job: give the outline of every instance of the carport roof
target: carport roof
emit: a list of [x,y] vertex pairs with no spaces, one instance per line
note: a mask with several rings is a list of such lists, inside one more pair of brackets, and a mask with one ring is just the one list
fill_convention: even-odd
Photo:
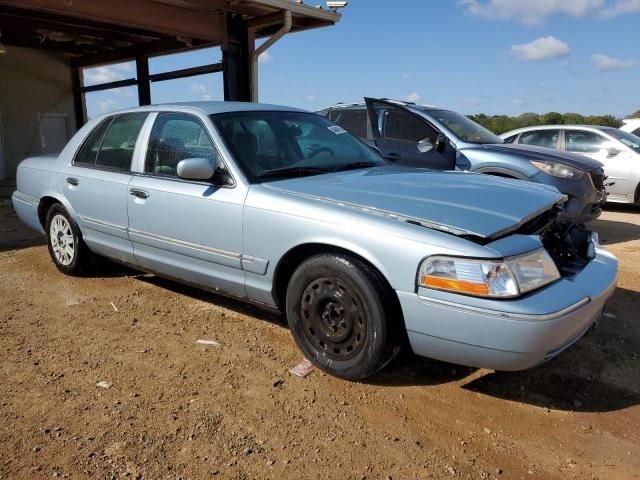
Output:
[[85,65],[103,63],[140,54],[149,55],[177,51],[199,46],[220,45],[227,41],[227,19],[229,15],[236,15],[245,20],[255,38],[266,37],[278,30],[282,23],[283,11],[290,10],[292,14],[291,32],[332,25],[340,20],[340,14],[329,10],[309,6],[288,0],[98,0],[69,2],[64,0],[0,0],[0,30],[2,43],[8,45],[55,50],[78,56],[88,57]]

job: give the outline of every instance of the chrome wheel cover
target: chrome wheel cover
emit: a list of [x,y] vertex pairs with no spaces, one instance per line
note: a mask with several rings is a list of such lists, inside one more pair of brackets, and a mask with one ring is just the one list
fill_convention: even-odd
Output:
[[64,266],[71,264],[75,256],[75,246],[73,234],[68,220],[62,214],[57,214],[52,219],[49,232],[50,241],[53,253],[57,261]]

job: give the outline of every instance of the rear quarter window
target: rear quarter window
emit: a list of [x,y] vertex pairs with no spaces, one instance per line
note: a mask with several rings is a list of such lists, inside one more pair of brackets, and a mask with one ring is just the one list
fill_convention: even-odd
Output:
[[104,120],[89,133],[81,147],[77,153],[73,164],[88,166],[94,166],[96,161],[97,156],[104,137],[104,135],[112,121],[114,117],[111,117]]
[[329,118],[335,123],[342,127],[353,135],[359,138],[367,138],[367,111],[364,109],[351,109],[347,110],[332,110]]

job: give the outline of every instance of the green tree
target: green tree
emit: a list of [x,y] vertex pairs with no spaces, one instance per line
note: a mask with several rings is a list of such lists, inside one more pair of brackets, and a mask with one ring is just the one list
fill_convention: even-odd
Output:
[[[515,117],[503,115],[494,115],[490,116],[481,113],[467,116],[472,120],[478,123],[498,135],[519,128],[541,125],[570,124],[581,124],[606,126],[618,128],[622,125],[622,121],[612,115],[606,115],[586,116],[576,113],[566,113],[550,112],[540,115],[532,112],[528,112]],[[636,118],[640,118],[640,110],[633,114]]]
[[541,119],[541,123],[544,125],[550,125],[563,124],[564,122],[564,118],[562,114],[557,112],[550,112],[545,114],[544,114]]
[[585,118],[583,115],[576,113],[565,113],[563,116],[564,121],[563,124],[585,124],[586,122]]

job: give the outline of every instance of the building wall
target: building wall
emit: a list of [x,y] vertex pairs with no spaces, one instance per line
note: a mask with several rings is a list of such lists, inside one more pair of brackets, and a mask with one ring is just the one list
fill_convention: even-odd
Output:
[[[5,178],[15,178],[16,167],[21,160],[27,157],[42,154],[39,128],[39,116],[46,113],[65,114],[69,117],[70,135],[75,132],[75,123],[70,69],[65,56],[57,53],[40,50],[6,46],[6,54],[0,54],[0,113],[5,163],[4,174]],[[0,179],[4,171],[0,165]]]

